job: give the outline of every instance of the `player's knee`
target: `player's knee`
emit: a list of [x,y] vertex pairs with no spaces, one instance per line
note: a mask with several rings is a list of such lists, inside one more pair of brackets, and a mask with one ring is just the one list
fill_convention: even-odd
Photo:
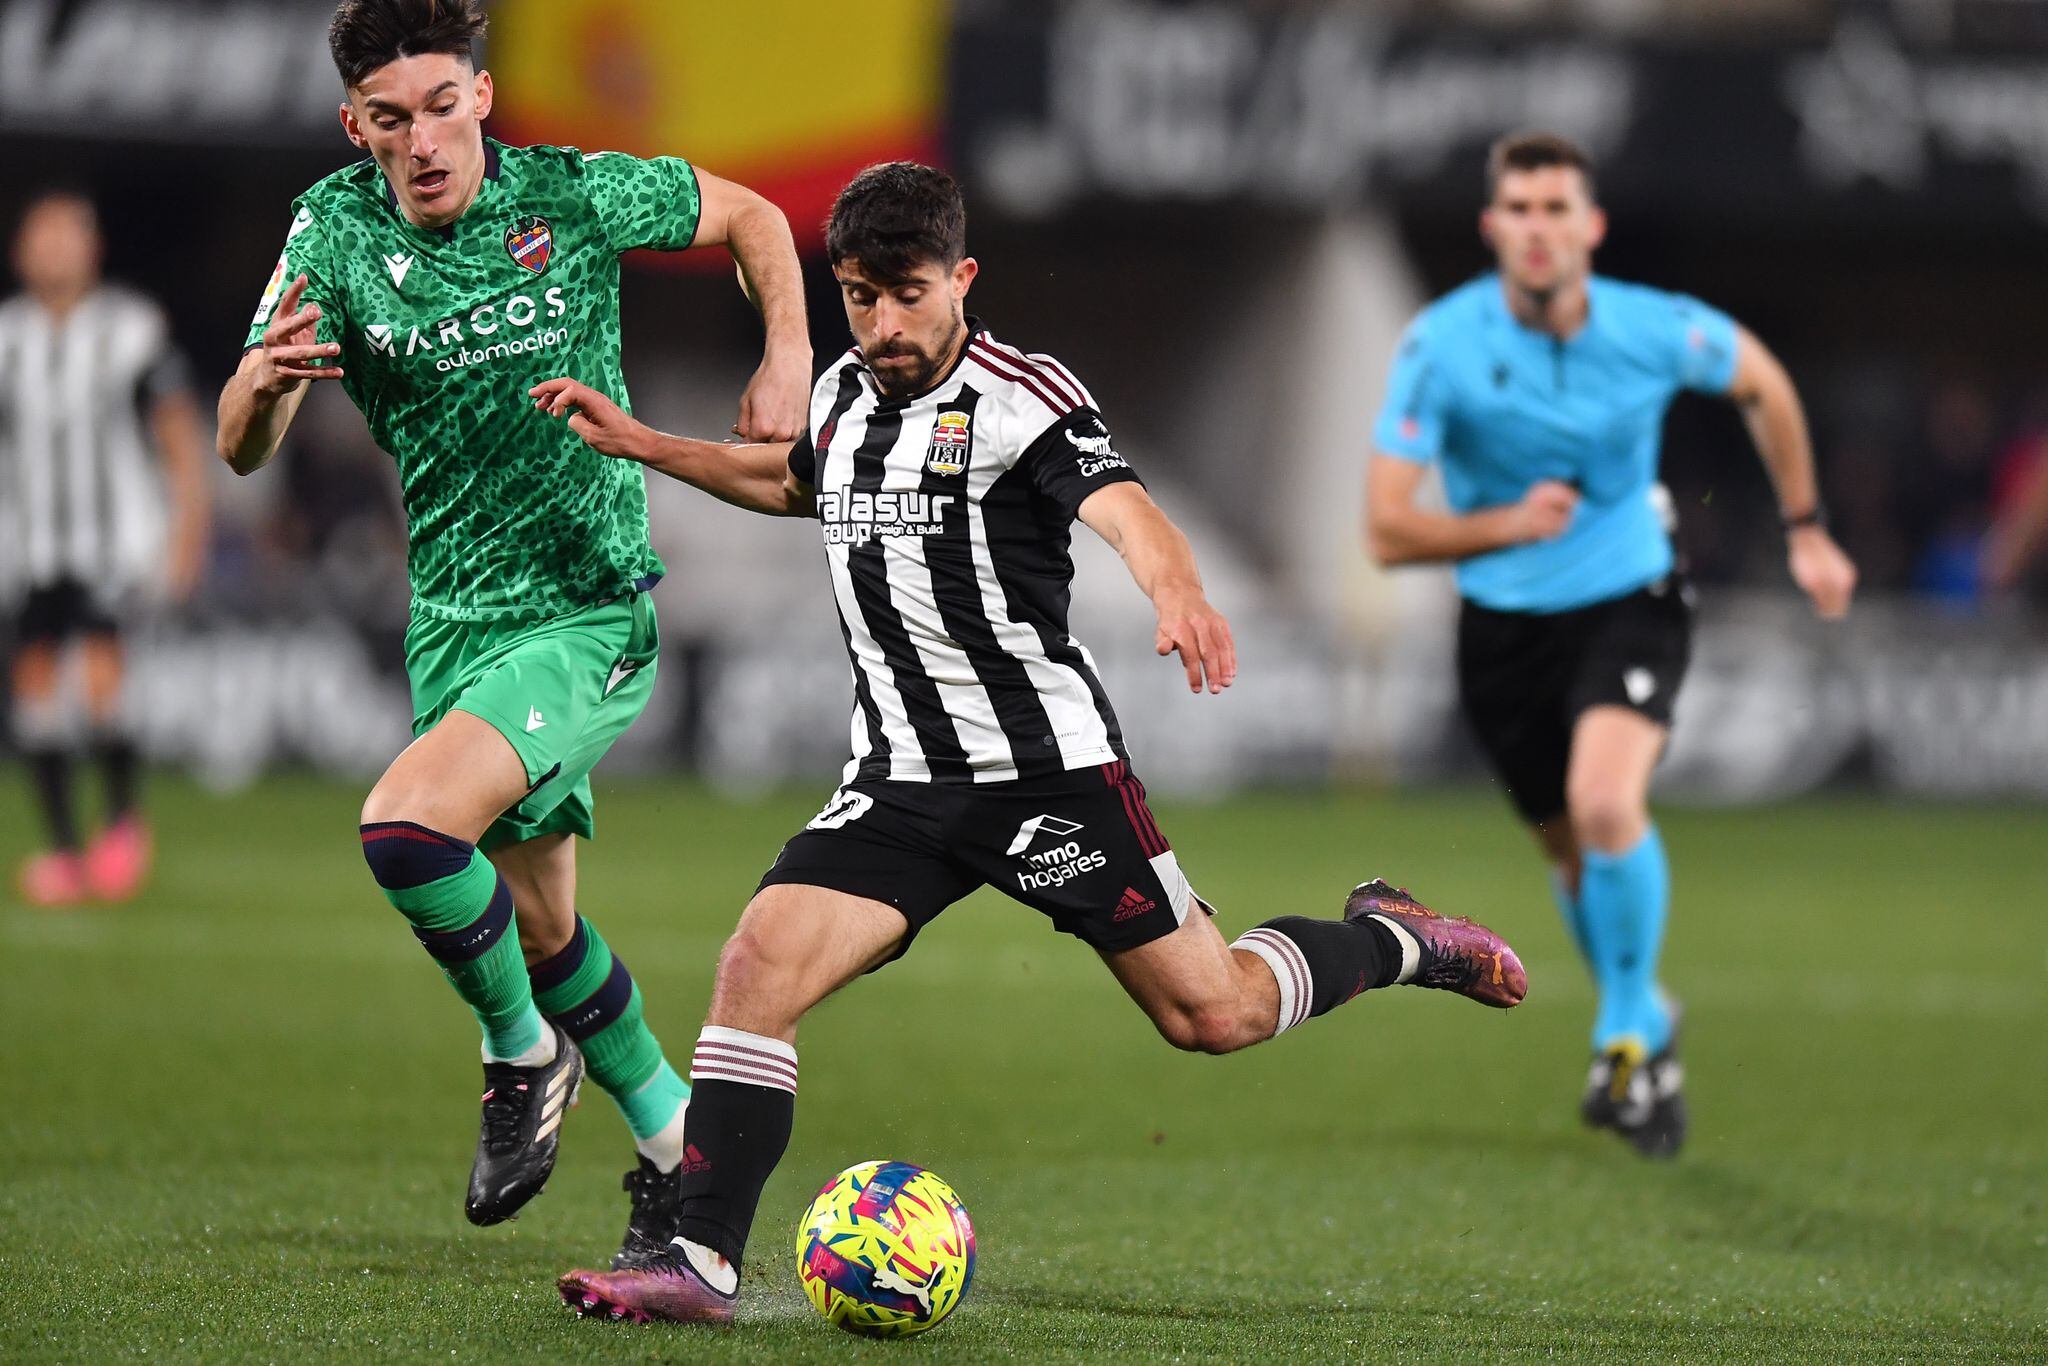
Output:
[[386,780],[375,786],[365,798],[359,817],[361,825],[380,824],[410,819],[417,821],[419,815],[397,786]]
[[397,774],[387,773],[366,796],[361,813],[361,823],[366,825],[396,822],[408,822],[469,839],[472,844],[482,828],[476,826],[476,833],[467,833],[463,827],[474,825],[449,798],[449,794],[422,786]]
[[717,970],[717,983],[721,993],[741,995],[751,999],[780,996],[792,986],[794,977],[792,955],[780,950],[774,934],[754,925],[742,924],[727,941],[721,952]]
[[1236,1051],[1248,1042],[1244,1022],[1236,1012],[1222,1009],[1195,1008],[1169,1010],[1154,1017],[1155,1024],[1166,1041],[1178,1050],[1215,1055]]
[[360,829],[364,858],[378,884],[389,892],[421,887],[464,872],[471,864],[475,849],[469,843],[410,822],[365,820]]
[[11,709],[11,727],[15,741],[25,750],[40,750],[60,747],[71,743],[75,738],[71,712],[60,695],[53,691],[30,696],[17,696]]
[[757,927],[743,924],[728,940],[720,954],[708,1023],[775,1036],[794,1028],[814,1002],[802,974],[800,956],[779,951],[772,934],[763,934]]
[[1573,832],[1580,847],[1605,852],[1622,852],[1632,846],[1640,837],[1647,824],[1647,813],[1641,802],[1627,794],[1598,788],[1573,791],[1570,800]]

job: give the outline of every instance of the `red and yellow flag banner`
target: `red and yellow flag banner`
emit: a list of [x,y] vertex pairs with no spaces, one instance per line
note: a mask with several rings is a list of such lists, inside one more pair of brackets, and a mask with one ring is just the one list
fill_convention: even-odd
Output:
[[938,155],[949,6],[945,0],[898,0],[867,8],[798,0],[501,0],[494,6],[487,58],[499,91],[493,130],[509,141],[552,143],[646,155],[679,155],[719,176],[738,181],[776,202],[787,213],[801,248],[816,247],[834,195],[857,170],[873,162],[901,158],[933,161]]

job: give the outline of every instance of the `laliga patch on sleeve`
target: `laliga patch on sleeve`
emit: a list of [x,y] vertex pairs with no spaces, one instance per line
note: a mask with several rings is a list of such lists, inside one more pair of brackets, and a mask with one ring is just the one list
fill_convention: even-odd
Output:
[[251,321],[252,326],[267,322],[283,291],[288,267],[288,253],[281,253]]
[[301,207],[296,213],[287,234],[286,244],[269,279],[252,320],[252,326],[267,321],[283,292],[288,279],[290,243],[310,225],[312,218],[309,208]]

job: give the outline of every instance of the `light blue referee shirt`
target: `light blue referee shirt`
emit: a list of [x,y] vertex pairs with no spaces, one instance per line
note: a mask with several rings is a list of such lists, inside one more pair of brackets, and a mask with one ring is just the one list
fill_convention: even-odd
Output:
[[1577,334],[1565,340],[1526,327],[1511,315],[1498,274],[1486,274],[1432,303],[1410,324],[1397,354],[1373,438],[1380,453],[1421,464],[1440,460],[1449,504],[1460,514],[1516,502],[1540,479],[1571,482],[1582,499],[1566,532],[1552,540],[1511,546],[1459,562],[1458,591],[1471,602],[1502,611],[1560,612],[1624,596],[1670,573],[1674,555],[1655,492],[1663,421],[1670,402],[1681,388],[1724,395],[1734,380],[1737,330],[1732,318],[1692,298],[1598,276],[1589,278],[1590,316]]

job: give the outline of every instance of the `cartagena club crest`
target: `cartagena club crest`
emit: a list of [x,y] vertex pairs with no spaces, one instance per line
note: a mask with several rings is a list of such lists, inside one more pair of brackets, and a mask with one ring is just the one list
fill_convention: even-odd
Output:
[[550,261],[552,252],[552,233],[547,220],[538,216],[531,216],[517,221],[506,231],[506,247],[513,260],[536,275],[544,273]]
[[926,460],[926,468],[929,472],[944,476],[959,475],[966,467],[972,440],[969,413],[948,410],[937,417]]

